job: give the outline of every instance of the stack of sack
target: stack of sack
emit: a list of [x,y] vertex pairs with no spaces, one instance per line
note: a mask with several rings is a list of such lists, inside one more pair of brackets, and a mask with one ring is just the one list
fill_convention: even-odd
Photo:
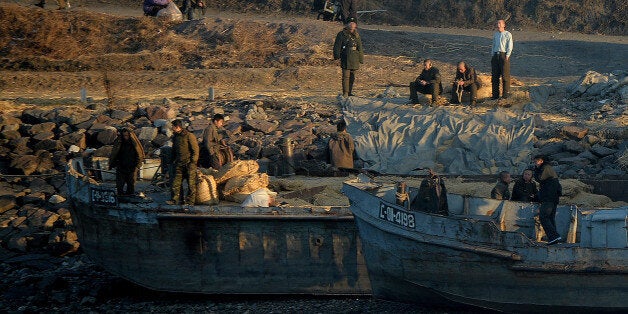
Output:
[[[272,191],[267,188],[269,184],[269,176],[265,173],[258,173],[259,165],[255,160],[236,160],[226,164],[218,171],[212,174],[202,174],[205,180],[199,180],[198,186],[200,187],[203,181],[207,183],[211,196],[210,204],[217,204],[218,199],[218,195],[217,191],[220,191],[220,198],[229,201],[240,203],[244,206],[251,207],[267,207],[272,204],[277,193]],[[216,188],[215,199],[211,184],[215,184]],[[199,199],[201,194],[199,190],[197,199]]]

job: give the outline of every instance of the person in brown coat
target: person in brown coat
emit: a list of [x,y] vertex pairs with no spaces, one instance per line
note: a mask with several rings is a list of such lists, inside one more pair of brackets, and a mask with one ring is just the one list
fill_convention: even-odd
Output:
[[470,106],[475,106],[477,102],[477,91],[480,86],[475,69],[467,65],[463,60],[458,63],[456,74],[452,88],[451,104],[460,104],[462,96],[463,91],[468,91],[470,94]]
[[228,162],[233,161],[233,153],[220,132],[220,128],[224,126],[225,119],[222,114],[215,114],[212,119],[212,123],[205,129],[202,136],[203,144],[201,150],[200,166],[206,168],[211,167],[218,170],[225,164]]
[[[131,195],[135,193],[135,185],[139,170],[144,159],[144,150],[137,136],[127,128],[124,128],[119,131],[119,135],[115,141],[113,147],[109,160],[109,169],[116,168],[116,186],[118,195]],[[126,190],[123,189],[126,184]]]
[[347,126],[346,122],[343,120],[337,124],[337,133],[332,135],[329,141],[328,146],[332,167],[339,168],[353,168],[353,157],[355,149],[354,142],[350,134],[346,130]]

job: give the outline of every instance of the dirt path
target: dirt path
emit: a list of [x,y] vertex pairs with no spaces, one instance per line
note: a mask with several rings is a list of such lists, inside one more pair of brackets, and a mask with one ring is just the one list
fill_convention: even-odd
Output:
[[[434,28],[399,26],[360,25],[363,40],[367,56],[357,82],[357,89],[363,96],[376,96],[390,84],[404,84],[418,75],[419,68],[414,61],[429,57],[436,60],[446,83],[453,78],[455,62],[465,60],[481,72],[490,73],[490,58],[491,30]],[[229,68],[229,78],[225,77],[224,70],[192,69],[161,71],[123,71],[114,73],[119,98],[168,97],[201,98],[207,95],[207,86],[217,86],[219,97],[249,97],[262,94],[292,97],[321,97],[332,100],[337,94],[339,70],[330,58],[329,64],[318,66],[299,66],[288,69],[266,68],[260,63],[258,68]],[[515,44],[512,60],[512,76],[528,84],[547,82],[551,80],[569,82],[589,70],[604,72],[627,68],[628,36],[603,36],[556,32],[533,32],[512,30]],[[8,100],[22,98],[77,98],[81,87],[87,87],[91,96],[96,98],[105,97],[101,81],[102,72],[57,72],[1,71],[1,75],[5,78],[5,85],[0,87],[0,99]],[[340,24],[315,20],[315,15],[297,16],[276,13],[268,14],[242,14],[210,10],[204,19],[241,19],[262,22],[297,24],[301,27],[320,27],[332,33],[341,28]],[[74,3],[72,11],[92,11],[121,16],[141,17],[141,6],[123,6],[100,1],[83,1]],[[56,5],[50,2],[45,9],[52,10]],[[157,85],[147,86],[147,80]],[[331,45],[332,39],[322,45]]]

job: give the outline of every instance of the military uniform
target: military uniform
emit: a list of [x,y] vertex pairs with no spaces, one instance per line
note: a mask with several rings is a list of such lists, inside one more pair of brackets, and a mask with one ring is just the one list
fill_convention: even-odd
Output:
[[[418,103],[418,96],[417,92],[425,94],[432,94],[432,103],[435,103],[442,91],[441,76],[439,70],[435,67],[432,66],[428,71],[424,69],[418,77],[414,81],[409,84],[410,92],[410,98],[413,103]],[[422,80],[426,81],[428,83],[426,85],[422,85],[418,82]]]
[[342,82],[343,96],[348,96],[352,95],[354,80],[355,82],[355,71],[359,69],[361,63],[363,63],[363,48],[360,37],[357,30],[352,33],[346,28],[337,34],[334,44],[333,54],[334,60],[341,59],[342,77]]
[[[480,87],[476,72],[472,67],[467,67],[465,72],[456,71],[455,81],[452,87],[451,103],[456,104],[460,103],[457,93],[458,92],[466,91],[470,92],[471,104],[474,105],[477,100],[477,91]],[[462,80],[464,83],[462,86],[462,90],[459,90],[460,86],[457,82]]]
[[172,192],[172,201],[175,203],[179,203],[182,192],[182,184],[184,179],[187,180],[189,188],[185,203],[188,204],[194,204],[196,197],[196,190],[197,164],[199,156],[199,145],[194,135],[190,132],[184,129],[180,132],[173,135],[172,162],[173,173]]
[[332,135],[329,141],[328,146],[330,157],[330,161],[332,166],[336,167],[349,168],[353,168],[353,156],[355,148],[353,140],[350,134],[345,131],[341,131],[343,132],[338,132]]
[[[134,188],[140,167],[141,167],[144,157],[144,150],[138,138],[134,133],[129,131],[129,140],[125,141],[121,135],[115,140],[109,160],[109,168],[116,168],[116,186],[118,195],[122,195],[124,194],[131,195],[135,193]],[[126,191],[123,189],[126,183]]]
[[201,166],[207,168],[211,167],[215,169],[219,169],[222,165],[220,155],[220,146],[223,139],[222,135],[218,131],[217,126],[212,122],[204,131],[202,136],[203,140],[202,150],[201,157]]

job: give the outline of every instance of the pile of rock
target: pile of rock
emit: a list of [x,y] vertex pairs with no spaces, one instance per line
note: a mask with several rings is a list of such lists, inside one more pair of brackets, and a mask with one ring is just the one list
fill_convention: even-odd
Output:
[[[267,161],[266,172],[276,168],[282,159],[281,142],[283,137],[290,137],[294,140],[293,155],[295,167],[306,173],[322,174],[328,167],[325,161],[325,145],[327,137],[336,130],[334,125],[340,118],[340,112],[333,106],[304,103],[294,104],[270,99],[258,100],[224,101],[210,104],[198,102],[182,106],[166,98],[162,104],[138,103],[133,110],[117,109],[98,103],[81,106],[69,106],[50,109],[31,108],[16,112],[6,112],[0,115],[0,173],[5,174],[0,186],[0,238],[3,246],[19,251],[48,250],[53,254],[62,255],[77,251],[78,245],[63,198],[66,194],[63,174],[67,160],[75,156],[109,157],[119,126],[132,126],[148,155],[154,154],[169,141],[172,134],[169,122],[178,117],[187,122],[191,131],[200,138],[203,130],[208,126],[211,116],[216,113],[222,113],[229,117],[225,130],[237,159],[250,160],[263,159]],[[238,189],[230,185],[230,198],[239,200],[242,195],[252,192]],[[268,184],[268,177],[257,174],[252,180]],[[25,177],[8,177],[7,174],[21,176]]]
[[586,127],[575,125],[566,125],[557,129],[549,128],[539,129],[535,134],[539,140],[535,144],[536,148],[536,154],[541,154],[549,157],[561,177],[596,177],[600,178],[626,175],[626,171],[618,160],[628,151],[628,143],[624,140],[628,139],[628,132],[626,128],[611,132],[609,130],[592,132]]

